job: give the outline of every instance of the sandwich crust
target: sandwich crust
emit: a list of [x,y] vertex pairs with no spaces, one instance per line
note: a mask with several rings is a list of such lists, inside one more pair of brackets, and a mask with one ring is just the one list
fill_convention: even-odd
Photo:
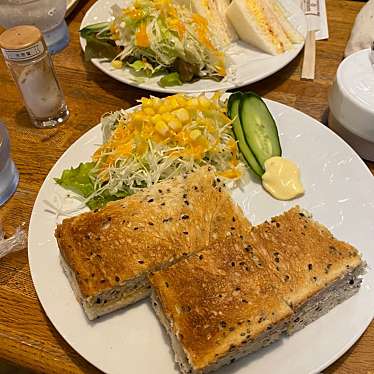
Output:
[[234,223],[235,229],[222,240],[216,241],[211,247],[151,276],[150,281],[153,287],[155,308],[160,308],[172,331],[179,341],[194,372],[199,372],[233,352],[255,340],[266,331],[270,331],[275,324],[280,324],[291,315],[292,310],[278,293],[277,285],[280,281],[265,265],[265,259],[262,253],[250,246],[250,231],[247,227]]
[[226,231],[225,222],[231,222],[223,217],[230,215],[230,220],[235,216],[239,220],[245,220],[241,211],[233,202],[219,178],[215,178],[212,168],[204,167],[186,176],[182,176],[170,181],[162,182],[127,198],[109,204],[100,211],[84,213],[76,217],[66,219],[57,227],[55,235],[59,246],[61,255],[79,292],[78,299],[87,298],[92,301],[98,294],[123,287],[131,292],[140,285],[133,284],[138,279],[140,283],[147,283],[146,274],[170,265],[182,258],[207,246],[212,238],[222,237]]
[[313,295],[349,271],[361,265],[362,261],[358,252],[352,245],[338,240],[323,226],[312,219],[309,214],[297,206],[279,216],[273,217],[270,221],[254,227],[251,235],[255,247],[260,248],[267,256],[266,260],[270,268],[280,281],[280,290],[284,298],[291,307],[296,308],[304,303]]
[[346,243],[336,240],[326,228],[313,220],[297,206],[259,226],[249,227],[243,222],[234,222],[230,233],[211,243],[209,248],[151,276],[153,307],[168,331],[176,351],[177,361],[183,373],[207,373],[233,360],[268,344],[285,334],[294,332],[311,322],[357,292],[365,265],[356,249]]

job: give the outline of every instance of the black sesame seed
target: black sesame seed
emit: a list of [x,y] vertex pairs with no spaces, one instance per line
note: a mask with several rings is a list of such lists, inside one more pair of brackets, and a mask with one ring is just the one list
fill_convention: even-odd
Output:
[[243,302],[241,303],[245,303],[248,304],[248,301],[245,299],[240,300]]
[[144,264],[144,261],[142,260],[138,260],[139,265],[140,264]]
[[279,257],[277,257],[273,260],[278,263],[280,262],[280,261]]
[[187,231],[183,231],[183,232],[184,235],[188,235],[188,232]]
[[155,200],[152,198],[148,200],[148,203],[151,203]]
[[189,217],[189,216],[185,214],[184,213],[181,217],[181,219],[185,220],[190,218]]
[[169,287],[169,286],[168,282],[165,282],[165,285],[168,289]]
[[97,298],[95,302],[97,303],[95,304],[100,304],[101,303],[101,299],[99,298]]
[[139,229],[138,227],[134,227],[134,231],[135,231]]
[[352,278],[349,282],[350,285],[353,285],[354,284],[354,280]]
[[308,270],[311,271],[313,267],[311,263],[309,264],[308,265]]
[[187,193],[183,194],[183,198],[186,199],[187,198],[187,194],[185,194]]
[[159,205],[164,206],[165,206],[165,202],[163,202]]
[[235,262],[231,262],[231,266],[234,267],[235,266]]
[[284,281],[288,281],[290,279],[289,275],[285,275],[284,280]]
[[280,223],[278,222],[276,222],[276,227],[280,228],[278,227],[280,227]]
[[235,222],[236,221],[235,217],[232,217],[232,221]]
[[184,201],[185,205],[189,206],[189,201],[186,200]]
[[119,276],[115,276],[116,283],[117,282],[121,281],[120,280]]
[[152,222],[148,222],[149,225],[152,226],[155,224]]
[[202,260],[203,259],[203,255],[199,255],[199,259]]

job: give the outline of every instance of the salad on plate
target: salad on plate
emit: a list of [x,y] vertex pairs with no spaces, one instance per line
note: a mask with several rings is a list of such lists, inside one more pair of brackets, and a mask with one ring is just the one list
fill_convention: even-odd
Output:
[[86,58],[103,57],[111,59],[113,68],[120,69],[126,66],[131,68],[135,75],[135,79],[141,82],[144,78],[163,73],[158,83],[163,87],[173,86],[203,78],[222,80],[226,74],[225,54],[220,50],[219,40],[210,29],[207,19],[185,7],[168,0],[135,0],[129,7],[121,9],[117,4],[112,7],[112,14],[114,18],[111,22],[105,22],[87,26],[80,31],[82,37],[86,39],[87,43],[85,51]]

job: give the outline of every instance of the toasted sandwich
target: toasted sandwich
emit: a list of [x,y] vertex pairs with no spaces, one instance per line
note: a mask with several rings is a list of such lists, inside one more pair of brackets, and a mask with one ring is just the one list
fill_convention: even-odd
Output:
[[61,254],[61,263],[79,302],[90,320],[128,305],[148,296],[150,292],[150,286],[147,275],[151,272],[165,268],[187,256],[209,246],[210,241],[222,239],[230,229],[232,220],[238,221],[246,221],[242,212],[232,201],[220,179],[215,176],[212,168],[204,167],[193,173],[160,183],[126,198],[109,204],[104,208],[96,212],[88,212],[72,218],[66,219],[57,228],[55,234]]
[[276,0],[233,0],[227,9],[227,16],[234,27],[240,39],[249,44],[254,46],[259,49],[270,54],[275,55],[282,53],[291,49],[294,43],[302,42],[303,38],[286,18],[283,8]]
[[208,373],[300,329],[355,293],[360,285],[365,265],[357,251],[350,245],[335,239],[328,230],[314,221],[297,207],[270,221],[248,230],[245,225],[235,223],[232,232],[222,240],[211,243],[210,247],[166,269],[156,272],[150,276],[152,288],[152,306],[170,337],[176,360],[182,373]]

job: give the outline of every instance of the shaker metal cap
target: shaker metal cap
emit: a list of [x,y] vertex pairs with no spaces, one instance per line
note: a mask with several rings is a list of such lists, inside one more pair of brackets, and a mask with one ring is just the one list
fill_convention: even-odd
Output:
[[42,33],[37,27],[29,25],[23,25],[21,26],[16,26],[6,30],[0,35],[0,47],[5,58],[5,59],[13,61],[23,61],[32,59],[42,54],[46,48]]

